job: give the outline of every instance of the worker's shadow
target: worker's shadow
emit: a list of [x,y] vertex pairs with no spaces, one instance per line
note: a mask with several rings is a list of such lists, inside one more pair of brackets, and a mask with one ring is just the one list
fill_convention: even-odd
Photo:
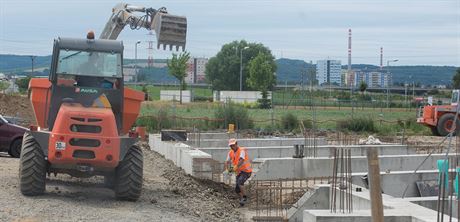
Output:
[[100,201],[116,201],[115,196],[113,190],[109,189],[104,186],[103,181],[86,181],[79,179],[66,180],[65,178],[47,178],[46,183],[46,190],[44,194],[33,198],[40,199],[48,199],[50,198],[60,200],[69,200],[81,202],[82,204],[101,207]]

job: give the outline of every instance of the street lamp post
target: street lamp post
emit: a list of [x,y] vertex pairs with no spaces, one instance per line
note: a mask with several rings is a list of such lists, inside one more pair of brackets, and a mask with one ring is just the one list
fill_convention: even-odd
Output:
[[390,86],[389,88],[390,80],[389,82],[390,78],[390,72],[389,68],[390,62],[396,62],[400,61],[397,59],[393,59],[395,60],[387,60],[387,108],[389,108],[389,96]]
[[30,56],[32,64],[31,62],[32,65],[31,68],[31,76],[33,76],[34,70],[34,63],[36,56]]
[[137,61],[137,45],[141,43],[141,41],[137,41],[135,44],[135,74],[134,81],[136,84],[138,80],[138,76]]
[[243,87],[243,77],[242,79],[243,73],[243,59],[242,61],[243,50],[247,49],[250,47],[248,46],[244,47],[244,48],[240,50],[240,91],[242,91]]

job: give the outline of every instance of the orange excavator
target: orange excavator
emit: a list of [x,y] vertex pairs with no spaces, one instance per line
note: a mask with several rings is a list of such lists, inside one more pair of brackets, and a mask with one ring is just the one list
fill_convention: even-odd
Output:
[[[20,191],[27,196],[39,195],[45,192],[46,175],[64,173],[77,177],[90,177],[96,175],[104,176],[106,186],[114,190],[117,199],[134,201],[139,198],[142,190],[143,162],[142,150],[136,145],[138,134],[132,127],[139,113],[141,104],[145,97],[143,93],[123,86],[123,42],[115,40],[127,24],[133,29],[144,28],[155,31],[159,48],[159,45],[185,49],[187,23],[185,17],[168,14],[165,8],[155,9],[128,5],[123,3],[115,6],[112,11],[112,15],[99,39],[94,39],[94,32],[89,32],[86,39],[68,38],[57,38],[54,43],[49,79],[32,78],[29,84],[30,97],[36,120],[36,125],[32,125],[24,135],[20,157]],[[133,13],[145,13],[141,17]]]

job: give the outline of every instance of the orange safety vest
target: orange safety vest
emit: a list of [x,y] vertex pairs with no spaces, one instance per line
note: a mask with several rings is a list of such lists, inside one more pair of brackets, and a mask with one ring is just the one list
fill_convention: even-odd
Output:
[[[230,150],[228,154],[233,166],[235,167],[235,171],[238,173],[242,172],[241,171],[249,173],[252,172],[251,164],[249,158],[248,154],[247,149],[243,147],[239,147],[237,151],[235,152],[232,150]],[[237,168],[239,161],[241,152],[245,152],[245,157],[242,165],[238,168]]]

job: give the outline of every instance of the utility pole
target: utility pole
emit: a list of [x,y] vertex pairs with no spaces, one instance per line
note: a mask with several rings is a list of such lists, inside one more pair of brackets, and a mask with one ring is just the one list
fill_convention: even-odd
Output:
[[404,84],[405,88],[405,101],[406,111],[407,109],[407,83]]
[[387,63],[387,110],[389,107],[389,97],[390,85],[389,87],[390,83],[390,67],[389,69],[390,62],[396,62],[400,60],[396,59],[393,59],[395,60],[388,60]]
[[31,67],[31,75],[29,76],[33,76],[34,70],[34,63],[36,56],[30,56],[32,64]]
[[240,50],[240,91],[242,91],[243,87],[243,62],[242,58],[243,54],[243,50],[247,49],[250,47],[248,46],[245,47]]
[[137,41],[135,44],[135,76],[134,80],[136,84],[138,80],[138,74],[137,59],[137,45],[141,43],[141,41]]

